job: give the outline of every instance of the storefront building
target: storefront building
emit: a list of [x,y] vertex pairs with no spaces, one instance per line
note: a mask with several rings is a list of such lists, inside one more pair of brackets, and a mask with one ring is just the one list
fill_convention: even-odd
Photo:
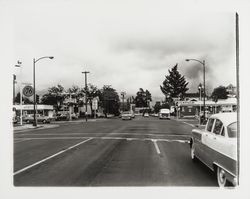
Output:
[[[235,98],[227,98],[229,99],[222,100],[218,100],[218,102],[215,102],[211,100],[206,100],[205,103],[205,107],[206,117],[211,116],[209,115],[221,112],[233,112],[237,111],[237,99]],[[198,117],[203,114],[204,111],[203,102],[202,100],[191,100],[189,101],[178,101],[178,109],[177,107],[178,113],[178,117]]]
[[[25,116],[31,114],[35,113],[34,112],[34,108],[33,104],[26,104],[24,105],[13,105],[13,107],[16,113],[16,116],[20,116],[21,108],[22,110],[22,115]],[[54,114],[54,110],[52,105],[47,105],[39,104],[37,105],[36,106],[37,114],[41,114],[41,115],[50,117],[52,118]]]

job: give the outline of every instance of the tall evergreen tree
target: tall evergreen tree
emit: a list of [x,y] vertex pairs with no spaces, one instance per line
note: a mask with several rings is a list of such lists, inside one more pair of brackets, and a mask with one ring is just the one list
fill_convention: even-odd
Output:
[[187,87],[188,83],[187,81],[186,83],[185,77],[181,75],[177,69],[178,64],[177,64],[170,70],[168,70],[169,74],[170,75],[165,76],[166,79],[163,81],[163,85],[159,87],[164,95],[165,95],[166,99],[171,99],[174,97],[181,97],[185,94],[188,89]]

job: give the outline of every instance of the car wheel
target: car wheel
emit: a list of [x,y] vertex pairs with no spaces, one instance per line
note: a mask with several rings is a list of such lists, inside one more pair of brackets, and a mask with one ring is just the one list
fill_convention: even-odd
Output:
[[47,123],[46,122],[46,120],[43,120],[43,124]]
[[27,125],[29,122],[29,120],[26,120]]
[[192,161],[195,162],[197,161],[197,159],[195,155],[195,150],[194,143],[191,144],[190,154]]
[[220,188],[221,187],[229,186],[229,182],[226,178],[226,174],[225,170],[219,167],[217,167],[217,182]]

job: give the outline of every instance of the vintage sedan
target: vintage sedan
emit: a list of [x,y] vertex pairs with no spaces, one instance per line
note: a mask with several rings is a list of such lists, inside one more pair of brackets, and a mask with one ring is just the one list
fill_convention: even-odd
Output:
[[198,159],[206,165],[212,170],[216,172],[218,185],[222,187],[229,185],[237,185],[237,173],[238,168],[237,159],[237,113],[219,113],[212,115],[208,120],[205,129],[192,129],[192,136],[190,141],[191,153],[191,159],[194,161]]
[[121,116],[122,120],[131,120],[132,119],[132,115],[130,111],[127,111],[123,112]]
[[[51,118],[47,116],[42,116],[44,115],[37,114],[36,116],[37,122],[48,123],[52,122],[51,121]],[[34,119],[34,118],[33,114],[31,114],[26,116],[23,118],[23,122],[24,121],[27,123],[33,123]]]

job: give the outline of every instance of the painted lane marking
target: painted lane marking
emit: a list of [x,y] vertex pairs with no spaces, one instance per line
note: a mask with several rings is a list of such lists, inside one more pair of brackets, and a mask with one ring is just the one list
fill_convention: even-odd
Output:
[[[87,139],[92,138],[93,140],[93,137],[44,137],[34,138],[36,137],[32,138],[31,137],[29,138],[24,138],[22,139],[23,141],[28,140],[55,140],[60,139],[58,140],[63,139],[61,140],[66,139]],[[18,138],[17,140],[19,140]]]
[[58,153],[55,154],[50,156],[35,163],[33,163],[33,164],[26,167],[15,172],[14,171],[14,175],[16,175],[25,171],[31,168],[44,162],[63,153],[68,151],[80,145],[89,141],[90,140],[92,140],[92,138],[90,138],[88,139],[83,141],[68,148],[58,152]]
[[195,125],[185,122],[183,122],[183,123],[188,125],[192,127],[195,127]]
[[[62,135],[76,135],[93,134],[99,134],[116,135],[134,135],[151,136],[165,136],[172,137],[176,136],[187,137],[191,137],[191,135],[185,134],[148,134],[132,133],[110,133],[112,134],[106,133],[64,133],[58,134],[60,133],[43,134],[39,134],[35,133],[37,134],[22,134],[18,136],[31,136],[29,135],[39,136],[51,136],[55,135],[59,136]],[[18,137],[20,138],[22,137]]]
[[157,140],[153,139],[150,140],[154,143],[154,144],[157,154],[160,154],[161,153],[158,145],[157,144]]
[[[111,140],[119,140],[123,139],[129,141],[134,141],[132,140],[141,141],[150,141],[154,140],[158,142],[160,141],[163,142],[173,142],[188,143],[191,141],[189,140],[171,139],[158,139],[144,138],[140,138],[122,137],[49,137],[33,138],[29,137],[31,138],[28,138],[16,139],[21,141],[32,140],[57,140],[63,139],[61,140],[67,139],[65,140],[74,139],[94,139]],[[15,143],[17,143],[16,141]]]
[[33,139],[31,138],[24,138],[22,139],[14,139],[18,141],[14,141],[14,143],[19,143]]

